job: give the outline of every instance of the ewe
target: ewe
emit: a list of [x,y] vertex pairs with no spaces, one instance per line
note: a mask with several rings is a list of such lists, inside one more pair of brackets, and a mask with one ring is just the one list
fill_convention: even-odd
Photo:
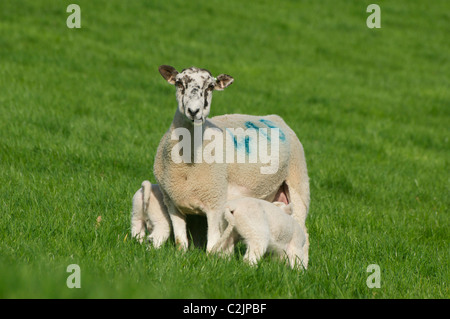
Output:
[[[225,204],[230,199],[242,197],[252,197],[266,200],[270,202],[279,201],[292,204],[292,215],[304,232],[306,239],[304,247],[304,263],[307,264],[309,243],[305,222],[310,202],[309,181],[303,147],[295,134],[278,115],[256,116],[237,114],[219,116],[208,119],[213,91],[226,89],[234,81],[231,76],[222,74],[214,78],[208,70],[191,67],[179,73],[172,66],[162,65],[158,69],[167,82],[176,86],[176,97],[178,105],[172,124],[161,140],[157,150],[154,166],[154,174],[160,187],[172,224],[176,243],[183,249],[187,249],[188,243],[186,228],[186,214],[206,214],[207,224],[207,251],[210,252],[217,243],[225,226],[224,219]],[[215,139],[233,140],[236,149],[245,147],[246,156],[250,157],[255,143],[250,136],[245,136],[242,143],[234,136],[230,136],[230,131],[237,128],[248,129],[278,129],[278,137],[277,172],[270,174],[260,173],[265,164],[260,159],[255,163],[237,163],[225,161],[210,163],[204,161],[196,162],[194,156],[200,150],[194,149],[188,162],[174,162],[172,155],[180,141],[172,139],[181,130],[187,131],[193,136],[200,126],[203,134],[212,129],[222,133],[215,135]],[[212,141],[205,138],[196,144],[191,138],[193,147],[206,149]],[[266,135],[268,141],[274,135]],[[227,251],[232,251],[231,244]]]
[[301,267],[308,268],[305,262],[303,247],[306,241],[306,237],[299,224],[295,221],[291,215],[291,204],[287,205],[281,202],[272,203],[262,200],[247,197],[233,200],[228,202],[225,208],[225,215],[228,225],[219,241],[213,249],[214,252],[224,245],[234,245],[238,239],[242,238],[247,246],[247,250],[244,256],[244,260],[252,265],[256,265],[259,259],[268,251],[273,252],[282,259],[287,256],[291,268],[302,269]]

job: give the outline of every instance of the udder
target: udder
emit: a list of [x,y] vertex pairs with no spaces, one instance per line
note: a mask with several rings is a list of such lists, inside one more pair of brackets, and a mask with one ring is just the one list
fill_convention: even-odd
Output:
[[287,206],[289,203],[288,195],[289,191],[289,190],[285,182],[283,182],[279,188],[276,194],[274,199],[271,201],[274,202],[276,201],[285,203]]
[[[284,181],[280,186],[276,192],[271,194],[265,198],[261,198],[270,202],[282,202],[287,205],[289,204],[289,191],[288,187]],[[242,186],[230,185],[229,184],[228,189],[227,200],[229,201],[235,199],[245,197],[255,197],[255,194],[250,190]]]

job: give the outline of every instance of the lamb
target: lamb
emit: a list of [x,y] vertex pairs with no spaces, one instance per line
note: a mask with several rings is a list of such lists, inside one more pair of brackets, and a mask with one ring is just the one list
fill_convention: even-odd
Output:
[[303,250],[306,240],[306,236],[298,223],[290,216],[291,212],[291,204],[286,205],[282,202],[276,202],[272,203],[262,200],[247,197],[229,201],[225,207],[225,215],[228,225],[220,239],[213,249],[215,251],[228,242],[235,243],[239,238],[243,239],[247,246],[247,250],[243,259],[251,265],[256,265],[260,258],[268,251],[273,252],[281,258],[287,257],[287,258],[292,269],[307,269]]
[[[236,114],[218,116],[208,119],[213,91],[222,91],[235,81],[230,75],[222,74],[214,78],[208,70],[192,67],[179,72],[171,66],[163,65],[158,68],[160,73],[167,82],[176,86],[176,95],[178,107],[171,125],[160,141],[154,163],[154,175],[160,187],[172,224],[176,243],[183,249],[187,249],[186,214],[206,214],[207,224],[207,251],[211,252],[218,241],[225,227],[224,213],[226,202],[231,199],[239,197],[251,197],[266,200],[270,202],[279,201],[292,204],[293,218],[298,222],[306,237],[304,248],[304,263],[307,264],[309,243],[305,222],[310,202],[309,181],[303,147],[293,130],[278,115],[255,116]],[[208,142],[205,137],[197,146],[191,139],[194,151],[187,161],[175,162],[172,156],[179,142],[173,138],[181,130],[188,131],[192,137],[198,129],[205,136],[209,129],[220,133],[215,135],[215,139],[234,139],[236,150],[240,144],[229,132],[231,128],[254,129],[277,129],[279,133],[277,140],[279,145],[276,172],[271,174],[262,174],[261,169],[265,164],[260,159],[254,163],[232,163],[225,161],[210,163],[203,161],[196,161],[195,154],[207,148],[212,141]],[[244,137],[243,147],[246,158],[250,157],[253,143],[251,137]],[[268,135],[267,139],[277,136]]]
[[150,234],[147,239],[155,248],[159,248],[169,237],[171,232],[171,225],[169,216],[166,208],[163,202],[163,196],[158,185],[152,184],[147,180],[142,183],[141,187],[134,195],[132,201],[131,232],[132,237],[137,239],[141,244],[146,236],[146,229]]

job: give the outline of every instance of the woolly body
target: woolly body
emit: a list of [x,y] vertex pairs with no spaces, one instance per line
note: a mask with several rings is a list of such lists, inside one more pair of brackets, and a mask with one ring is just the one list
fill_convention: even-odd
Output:
[[248,197],[229,201],[225,207],[225,215],[228,225],[221,238],[213,249],[213,252],[223,245],[229,243],[233,244],[239,239],[243,239],[247,246],[247,250],[243,259],[252,265],[256,265],[259,259],[267,252],[273,252],[281,258],[287,257],[290,267],[300,269],[303,267],[306,269],[307,265],[304,261],[304,251],[303,247],[306,242],[306,236],[298,223],[290,216],[291,210],[291,205],[287,206],[283,203],[277,205],[266,201]]

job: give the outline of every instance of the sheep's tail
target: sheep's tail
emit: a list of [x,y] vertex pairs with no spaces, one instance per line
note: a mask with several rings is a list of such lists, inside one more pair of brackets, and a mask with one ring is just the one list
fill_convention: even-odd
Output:
[[146,180],[142,183],[143,199],[143,208],[144,214],[146,213],[148,208],[149,204],[151,189],[151,183],[147,180]]
[[212,252],[216,252],[222,247],[225,242],[230,236],[232,231],[233,231],[235,224],[235,219],[231,211],[227,206],[225,209],[224,215],[226,222],[227,220],[228,225],[224,232],[218,241],[214,246],[212,249]]

